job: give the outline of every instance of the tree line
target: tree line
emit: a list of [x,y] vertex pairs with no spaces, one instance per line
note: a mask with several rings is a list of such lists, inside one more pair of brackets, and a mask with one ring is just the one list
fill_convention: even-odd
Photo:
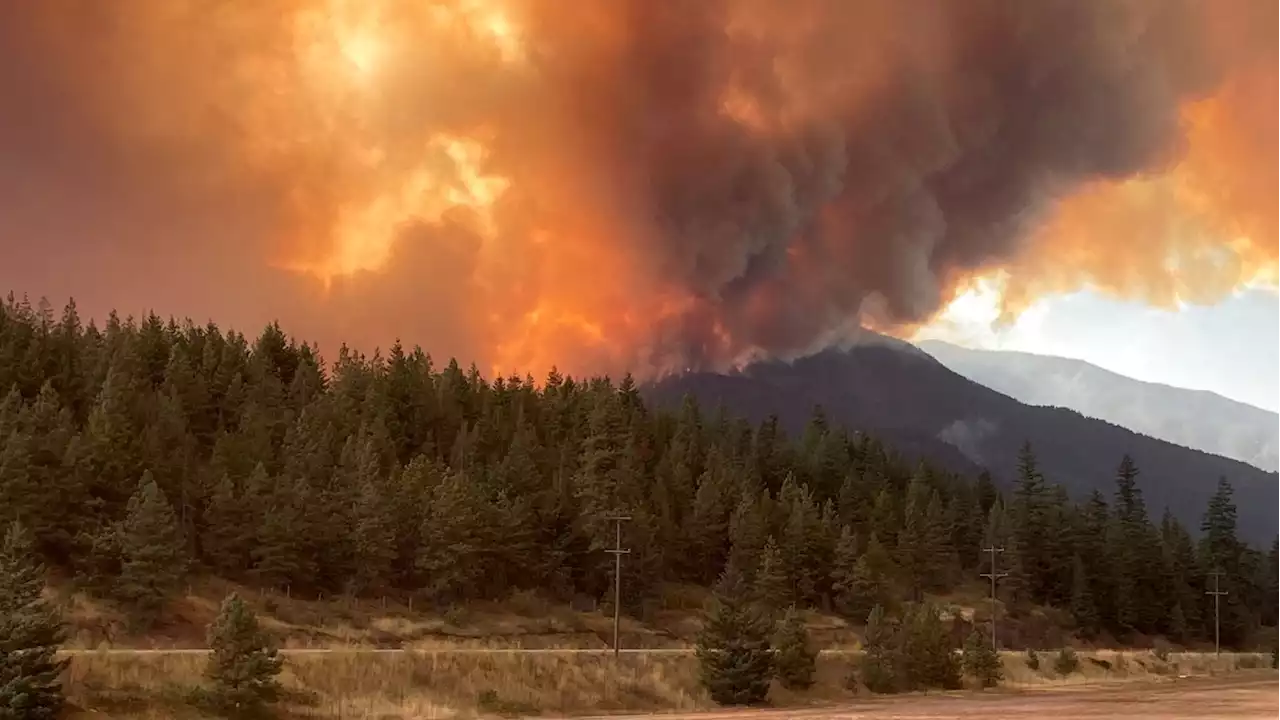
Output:
[[1238,541],[1230,483],[1222,479],[1196,534],[1166,512],[1155,520],[1143,502],[1136,459],[1118,457],[1114,492],[1074,502],[1038,470],[1033,448],[1024,448],[1013,487],[999,490],[987,473],[969,479],[901,456],[873,437],[829,424],[819,407],[803,433],[789,438],[774,418],[755,425],[690,400],[673,410],[647,406],[634,379],[511,376],[488,379],[452,360],[440,367],[423,350],[400,345],[368,355],[342,347],[332,365],[273,323],[254,338],[210,324],[110,315],[101,326],[81,320],[73,301],[61,311],[10,296],[0,310],[0,522],[18,521],[31,531],[39,557],[85,589],[121,605],[141,630],[156,621],[189,572],[207,572],[255,586],[299,594],[408,595],[438,603],[501,598],[516,589],[534,589],[557,598],[605,597],[612,581],[610,513],[627,512],[624,610],[643,616],[667,582],[713,586],[728,567],[767,607],[820,607],[863,623],[876,605],[895,618],[919,601],[973,581],[984,568],[983,545],[1002,545],[1000,598],[1012,618],[1046,605],[1068,613],[1080,635],[1162,633],[1185,643],[1213,637],[1212,599],[1204,594],[1209,571],[1223,572],[1223,645],[1245,644],[1259,626],[1276,624],[1277,548],[1264,552]]

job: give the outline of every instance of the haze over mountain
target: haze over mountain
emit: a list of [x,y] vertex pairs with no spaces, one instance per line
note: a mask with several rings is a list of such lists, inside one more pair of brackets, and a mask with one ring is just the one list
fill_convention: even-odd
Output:
[[1030,405],[1069,408],[1089,417],[1101,419],[1153,437],[1244,462],[1268,471],[1277,470],[1280,451],[1280,415],[1212,393],[1137,380],[1104,369],[1081,360],[1013,351],[974,350],[937,340],[926,340],[917,345],[950,369],[978,383]]
[[869,333],[849,349],[825,351],[790,362],[764,360],[733,373],[692,373],[669,377],[647,388],[649,399],[659,405],[672,406],[688,393],[706,407],[723,405],[732,413],[760,421],[774,414],[789,432],[800,433],[819,404],[830,422],[885,438],[894,448],[970,473],[983,466],[1006,486],[1014,474],[1019,447],[1029,439],[1048,482],[1061,483],[1072,497],[1083,498],[1096,489],[1111,498],[1116,470],[1123,455],[1130,454],[1141,471],[1139,484],[1151,514],[1158,516],[1166,507],[1187,526],[1198,529],[1202,511],[1219,478],[1225,477],[1236,487],[1241,535],[1254,543],[1269,543],[1277,534],[1277,476],[1242,462],[1181,446],[1063,408],[1029,405],[961,376],[913,345]]

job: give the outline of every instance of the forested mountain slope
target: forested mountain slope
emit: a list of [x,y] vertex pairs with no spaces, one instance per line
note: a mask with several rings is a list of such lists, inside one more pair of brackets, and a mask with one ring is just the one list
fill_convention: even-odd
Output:
[[[1236,515],[1253,517],[1224,481],[1200,511],[1152,522],[1142,492],[1161,487],[1121,458],[1124,443],[1091,445],[1087,432],[1070,436],[1072,447],[1098,468],[1104,492],[1074,505],[1055,484],[1061,465],[1042,475],[1031,447],[1005,466],[998,455],[983,458],[1018,480],[1003,497],[987,478],[902,459],[889,443],[843,429],[837,415],[861,425],[877,417],[889,438],[919,431],[917,404],[928,398],[935,412],[1005,408],[948,376],[892,368],[939,368],[931,359],[879,354],[821,355],[795,367],[763,365],[759,379],[721,378],[749,411],[808,406],[820,398],[836,411],[790,435],[775,421],[755,423],[688,402],[669,410],[649,406],[631,379],[486,378],[399,345],[371,357],[343,350],[331,367],[273,325],[253,339],[209,325],[112,317],[100,328],[83,323],[71,304],[59,316],[12,298],[0,306],[0,458],[0,523],[28,527],[41,557],[82,589],[120,607],[141,630],[164,621],[166,605],[193,572],[303,596],[336,594],[412,597],[436,605],[505,597],[522,588],[555,598],[607,595],[612,573],[610,514],[627,512],[625,610],[642,615],[671,583],[709,585],[732,564],[761,603],[829,607],[858,624],[877,603],[895,613],[925,593],[947,593],[978,574],[982,543],[1001,543],[1009,577],[1000,585],[1006,613],[1017,618],[1041,603],[1069,609],[1079,634],[1161,632],[1188,642],[1210,634],[1205,568],[1220,568],[1229,586],[1222,637],[1228,645],[1248,642],[1260,624],[1275,624],[1277,551],[1240,542]],[[850,362],[860,371],[885,372],[875,394],[851,392]],[[1050,459],[1068,439],[1041,433]],[[800,411],[787,411],[789,424],[805,424]],[[1207,530],[1197,544],[1187,528]]]
[[649,396],[659,405],[670,406],[688,392],[709,408],[723,402],[730,411],[757,421],[773,414],[789,429],[803,428],[815,405],[821,405],[831,422],[871,433],[904,450],[915,452],[959,470],[982,465],[1003,481],[1011,481],[1019,446],[1030,440],[1048,480],[1063,484],[1074,498],[1085,498],[1091,490],[1110,487],[1117,458],[1129,453],[1142,469],[1141,484],[1149,505],[1158,511],[1167,506],[1180,521],[1193,525],[1221,476],[1231,481],[1240,499],[1240,531],[1254,542],[1266,543],[1277,534],[1277,476],[1244,463],[1172,444],[1063,408],[1029,406],[957,374],[912,345],[881,338],[845,350],[829,350],[791,363],[762,361],[734,374],[693,374],[669,378],[649,390]]
[[925,341],[919,346],[950,369],[978,383],[1031,405],[1065,407],[1163,440],[1245,462],[1267,471],[1276,471],[1280,449],[1280,418],[1276,413],[1231,400],[1214,393],[1140,381],[1098,367],[1080,360],[1010,351],[975,350],[937,341]]

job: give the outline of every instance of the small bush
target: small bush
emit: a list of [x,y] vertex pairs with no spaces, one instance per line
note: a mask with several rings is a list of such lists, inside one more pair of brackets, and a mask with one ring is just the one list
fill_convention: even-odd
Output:
[[1054,662],[1054,671],[1063,676],[1069,675],[1075,672],[1079,669],[1080,663],[1078,656],[1072,648],[1068,647],[1064,647],[1057,655]]
[[1168,662],[1171,655],[1170,649],[1167,643],[1161,642],[1157,642],[1153,649],[1153,653],[1156,658],[1162,662]]
[[1261,660],[1256,654],[1245,654],[1237,657],[1235,665],[1237,669],[1257,669],[1263,666]]
[[1040,668],[1040,661],[1038,655],[1034,649],[1028,648],[1026,651],[1026,664],[1031,670],[1038,671]]
[[540,714],[539,708],[528,703],[512,701],[500,697],[497,691],[492,689],[486,689],[477,694],[477,706],[481,711],[507,717],[522,717]]

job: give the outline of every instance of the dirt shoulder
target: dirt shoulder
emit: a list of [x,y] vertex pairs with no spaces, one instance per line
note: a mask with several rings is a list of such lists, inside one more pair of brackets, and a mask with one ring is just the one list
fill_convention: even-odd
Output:
[[[1097,720],[1121,717],[1131,720],[1201,720],[1275,718],[1280,686],[1274,671],[1247,671],[1237,676],[1178,679],[1156,682],[1063,686],[979,693],[955,693],[877,698],[825,709],[761,709],[660,715],[663,720],[768,720],[796,718],[807,720],[932,720],[999,717],[1003,720],[1027,720],[1051,717],[1055,720]],[[653,715],[613,716],[577,719],[582,720],[630,720]]]

